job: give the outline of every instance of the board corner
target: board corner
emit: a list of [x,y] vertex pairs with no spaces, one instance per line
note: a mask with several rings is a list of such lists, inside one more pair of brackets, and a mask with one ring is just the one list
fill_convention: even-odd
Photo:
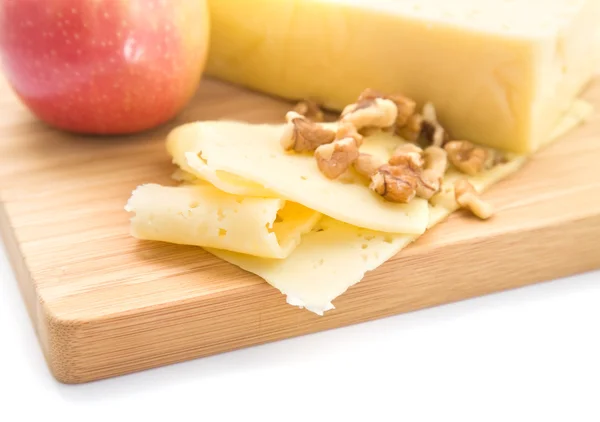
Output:
[[85,350],[89,350],[91,339],[86,333],[93,321],[79,318],[72,318],[68,314],[59,312],[55,307],[41,300],[38,310],[38,324],[39,338],[45,350],[46,358],[50,372],[57,381],[64,384],[79,384],[92,380],[86,372],[86,355]]

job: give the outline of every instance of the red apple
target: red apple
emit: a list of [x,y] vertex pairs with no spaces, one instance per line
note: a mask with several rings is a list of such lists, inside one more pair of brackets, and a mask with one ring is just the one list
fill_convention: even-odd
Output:
[[0,48],[4,73],[11,86],[27,107],[40,119],[56,127],[73,132],[93,134],[120,134],[137,132],[160,125],[175,116],[189,101],[196,90],[205,66],[209,37],[209,17],[206,0],[0,0]]

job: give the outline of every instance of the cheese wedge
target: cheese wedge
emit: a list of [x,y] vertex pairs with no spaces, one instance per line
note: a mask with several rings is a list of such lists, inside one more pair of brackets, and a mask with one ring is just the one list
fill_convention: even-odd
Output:
[[252,0],[209,0],[212,24],[211,43],[207,71],[211,75],[264,92],[290,99],[314,98],[328,107],[339,110],[354,101],[362,90],[369,87],[385,92],[404,94],[417,100],[419,105],[431,100],[435,105],[441,122],[455,138],[521,153],[535,152],[550,136],[552,130],[597,68],[593,58],[600,55],[600,44],[595,34],[600,26],[600,2],[596,0],[543,0],[521,1],[497,0]]
[[[373,270],[387,261],[419,237],[418,235],[392,234],[362,229],[325,217],[310,232],[304,235],[300,244],[289,257],[283,260],[262,259],[229,251],[207,248],[210,253],[259,276],[285,295],[289,304],[307,309],[319,315],[334,308],[332,301],[352,286],[362,280],[366,273]],[[428,228],[432,228],[457,209],[454,193],[453,185],[456,180],[464,175],[452,169],[446,174],[441,192],[431,199]],[[477,176],[467,178],[478,192],[483,192],[498,181],[514,173],[526,163],[526,156],[509,156],[509,161]],[[587,119],[592,113],[592,108],[587,102],[577,101],[553,132],[553,140],[557,139]]]
[[162,241],[180,244],[219,248],[262,257],[278,259],[287,257],[300,242],[302,235],[310,231],[320,218],[321,214],[294,203],[274,198],[263,198],[241,197],[225,193],[206,183],[175,187],[169,187],[152,184],[142,185],[134,191],[125,208],[129,212],[136,213],[131,220],[131,234],[138,239]]
[[[270,197],[274,196],[295,202],[342,222],[360,227],[387,232],[421,234],[426,230],[428,219],[427,201],[417,198],[407,204],[393,203],[385,200],[367,188],[366,182],[355,179],[332,180],[325,177],[318,168],[314,157],[310,154],[285,153],[279,142],[284,125],[250,125],[240,122],[217,121],[192,123],[178,127],[169,134],[167,141],[167,149],[184,170],[206,180],[225,192],[241,195]],[[397,137],[380,135],[366,138],[360,150],[372,152],[385,157],[386,161],[400,141]]]

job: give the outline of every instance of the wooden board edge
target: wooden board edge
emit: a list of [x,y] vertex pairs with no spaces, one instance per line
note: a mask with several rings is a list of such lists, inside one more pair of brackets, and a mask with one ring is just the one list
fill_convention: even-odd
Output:
[[45,358],[50,369],[52,371],[53,366],[48,354],[49,348],[47,331],[45,322],[46,316],[33,279],[23,256],[14,230],[12,227],[5,204],[0,197],[0,240],[3,241],[8,261],[14,273],[17,284],[26,309]]
[[[234,290],[224,295],[201,297],[194,301],[177,301],[164,306],[143,309],[135,315],[112,315],[88,321],[60,320],[43,306],[39,316],[43,329],[38,332],[46,336],[47,360],[54,378],[63,383],[79,384],[117,376],[266,343],[414,311],[568,276],[600,268],[600,255],[593,247],[600,235],[600,213],[569,222],[556,222],[530,230],[503,233],[470,241],[442,245],[432,250],[427,258],[431,265],[425,265],[422,255],[408,253],[377,269],[335,301],[337,309],[321,317],[286,304],[283,296],[265,283]],[[473,274],[468,268],[474,259],[490,259],[485,250],[493,245],[495,249],[509,249],[508,259],[488,262],[489,275]],[[449,269],[441,264],[447,261],[449,255],[455,264]],[[538,268],[531,262],[552,263]],[[576,239],[567,248],[564,239]],[[389,272],[396,274],[390,281]]]

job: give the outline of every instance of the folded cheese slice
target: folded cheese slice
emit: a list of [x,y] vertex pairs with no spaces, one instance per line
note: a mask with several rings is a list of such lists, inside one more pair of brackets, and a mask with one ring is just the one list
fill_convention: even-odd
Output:
[[[277,194],[252,181],[228,172],[210,167],[200,155],[201,149],[205,141],[202,137],[203,132],[198,125],[209,125],[213,123],[192,123],[174,129],[168,136],[166,146],[172,160],[179,168],[174,174],[175,179],[181,181],[189,181],[194,178],[206,181],[223,191],[231,194],[260,197],[269,197],[278,198]],[[243,136],[234,138],[243,141]],[[283,130],[283,125],[280,125],[280,130]]]
[[[288,153],[283,150],[279,142],[284,125],[250,125],[241,122],[218,121],[192,123],[178,127],[168,135],[167,148],[173,159],[184,170],[211,183],[219,189],[232,194],[269,197],[274,196],[292,201],[342,222],[356,226],[386,232],[420,234],[426,230],[428,219],[427,201],[418,198],[405,205],[386,201],[366,187],[366,183],[357,179],[329,180],[320,172],[312,155]],[[384,134],[366,138],[361,150],[375,153],[387,159],[401,139]]]
[[[334,308],[332,301],[345,292],[348,288],[361,281],[367,272],[375,269],[391,258],[419,237],[419,235],[393,234],[363,229],[325,217],[310,232],[303,236],[302,241],[290,256],[284,260],[262,259],[229,251],[206,248],[208,252],[241,268],[258,275],[285,295],[289,304],[307,309],[319,315]],[[428,227],[430,228],[442,221],[457,208],[453,191],[453,182],[464,175],[455,172],[449,172],[444,183],[442,193],[437,196],[430,207]],[[479,192],[483,192],[490,185],[515,172],[525,161],[524,157],[516,157],[509,162],[475,178],[473,185]]]
[[321,217],[319,213],[295,203],[275,198],[259,198],[235,196],[221,191],[208,183],[196,183],[184,186],[172,187],[149,184],[139,186],[133,193],[126,206],[126,211],[135,213],[131,220],[131,235],[140,239],[162,241],[180,244],[219,248],[267,258],[279,259],[287,257],[300,242],[302,235],[310,231]]
[[[207,248],[210,253],[259,276],[286,295],[289,304],[302,307],[320,315],[334,307],[332,301],[362,279],[367,272],[377,268],[419,237],[418,235],[386,233],[362,229],[325,217],[310,232],[304,235],[300,244],[289,257],[283,260],[262,259],[229,251]],[[446,174],[442,189],[431,201],[428,224],[429,229],[442,221],[458,207],[454,198],[453,184],[460,177],[465,176],[453,169]],[[477,176],[468,178],[478,192],[483,192],[493,184],[514,173],[526,163],[526,156],[509,156],[509,161]],[[552,139],[556,139],[568,132],[590,116],[593,108],[588,103],[578,100],[553,132]]]
[[315,0],[300,1],[293,0],[209,0],[211,16],[211,42],[207,71],[211,75],[254,89],[290,99],[314,98],[329,107],[340,110],[353,101],[366,86],[382,91],[402,93],[417,100],[421,106],[427,100],[435,104],[441,122],[454,137],[519,153],[535,151],[550,135],[550,131],[568,109],[574,98],[597,69],[594,56],[600,56],[600,39],[595,37],[600,21],[600,2],[596,0]]

